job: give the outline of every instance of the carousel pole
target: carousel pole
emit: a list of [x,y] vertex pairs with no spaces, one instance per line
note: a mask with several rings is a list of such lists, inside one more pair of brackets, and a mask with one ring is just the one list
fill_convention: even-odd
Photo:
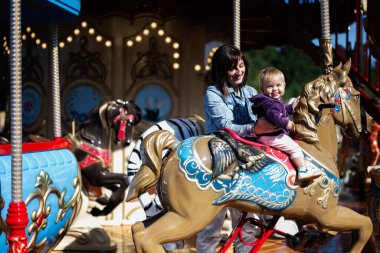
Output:
[[321,50],[320,55],[320,63],[321,67],[325,74],[326,74],[330,73],[333,69],[333,62],[332,45],[332,41],[330,37],[330,28],[329,5],[329,0],[320,0],[321,18],[321,37],[319,41]]
[[52,22],[50,26],[51,40],[50,56],[51,58],[52,80],[52,87],[53,109],[53,120],[54,136],[56,140],[61,140],[61,112],[60,103],[61,105],[60,96],[60,89],[59,66],[59,59],[58,30],[58,26],[56,22]]
[[12,170],[11,175],[12,180],[11,185],[12,195],[8,210],[6,221],[10,231],[8,237],[9,247],[8,252],[28,253],[27,242],[27,237],[25,231],[26,226],[28,222],[28,218],[26,206],[22,198],[22,113],[22,51],[21,28],[21,0],[12,0],[10,3],[10,28],[11,32],[10,35],[11,39],[10,43],[11,49],[10,58],[11,92],[11,166]]
[[235,46],[240,49],[240,43],[241,45],[240,38],[240,0],[234,0],[233,3],[233,42],[234,46]]

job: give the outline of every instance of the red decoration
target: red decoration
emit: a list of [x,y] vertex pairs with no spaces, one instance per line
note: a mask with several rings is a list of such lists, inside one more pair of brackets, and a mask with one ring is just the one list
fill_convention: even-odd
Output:
[[[34,152],[52,150],[68,148],[70,147],[70,142],[59,137],[55,137],[55,141],[37,142],[33,142],[23,143],[22,145],[22,149],[23,153]],[[7,155],[11,154],[11,144],[1,144],[0,147],[0,155]]]
[[27,242],[27,237],[25,231],[28,222],[28,218],[26,206],[24,202],[10,202],[7,215],[6,222],[9,228],[10,232],[8,238],[9,246],[8,253],[28,253]]

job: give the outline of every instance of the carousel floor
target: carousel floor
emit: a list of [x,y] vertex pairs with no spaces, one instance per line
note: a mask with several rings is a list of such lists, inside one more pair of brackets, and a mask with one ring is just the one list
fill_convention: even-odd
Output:
[[[104,226],[104,228],[110,236],[112,241],[116,243],[117,247],[116,253],[134,253],[135,251],[131,235],[130,226]],[[305,252],[309,253],[341,253],[348,252],[348,248],[350,244],[350,233],[343,233],[338,235],[321,248],[316,248]],[[346,188],[341,196],[341,204],[362,213],[365,207],[365,202],[357,200],[358,190],[351,188]],[[260,252],[281,253],[288,253],[299,252],[293,250],[286,246],[285,241],[280,239],[268,239],[260,250]],[[170,251],[173,253],[192,253],[196,252],[195,247],[195,240],[192,238],[185,241],[185,248],[180,250]],[[380,238],[372,238],[373,243],[371,247],[362,251],[366,253],[380,253]],[[233,252],[232,247],[226,252],[231,253]],[[67,253],[75,253],[73,252],[64,251]],[[61,251],[53,251],[55,253],[57,253]]]

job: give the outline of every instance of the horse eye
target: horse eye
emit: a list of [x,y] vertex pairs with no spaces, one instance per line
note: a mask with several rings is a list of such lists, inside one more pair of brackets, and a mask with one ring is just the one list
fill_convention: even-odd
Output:
[[360,100],[360,94],[355,94],[357,95],[353,95],[356,100]]

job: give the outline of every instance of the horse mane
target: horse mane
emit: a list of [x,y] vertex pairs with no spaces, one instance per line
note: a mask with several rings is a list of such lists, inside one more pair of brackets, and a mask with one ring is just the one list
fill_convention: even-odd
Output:
[[81,137],[85,139],[91,143],[99,138],[99,131],[93,131],[98,128],[97,127],[99,124],[103,130],[102,132],[104,135],[108,128],[107,116],[108,106],[110,105],[111,101],[109,101],[95,107],[90,114],[90,115],[82,124],[78,133]]
[[318,115],[320,111],[318,107],[320,104],[327,103],[333,103],[333,97],[335,92],[338,87],[343,86],[350,81],[347,76],[347,67],[350,66],[350,61],[343,66],[340,64],[329,74],[320,76],[314,80],[305,84],[302,91],[299,101],[299,104],[295,110],[294,115],[294,121],[295,125],[294,134],[294,138],[305,142],[311,144],[318,146],[319,142],[317,130],[318,126]]
[[112,101],[108,101],[99,106],[98,111],[98,115],[101,122],[102,128],[103,129],[107,129],[109,124],[108,125],[107,119],[108,121],[107,113],[108,115],[108,108]]

